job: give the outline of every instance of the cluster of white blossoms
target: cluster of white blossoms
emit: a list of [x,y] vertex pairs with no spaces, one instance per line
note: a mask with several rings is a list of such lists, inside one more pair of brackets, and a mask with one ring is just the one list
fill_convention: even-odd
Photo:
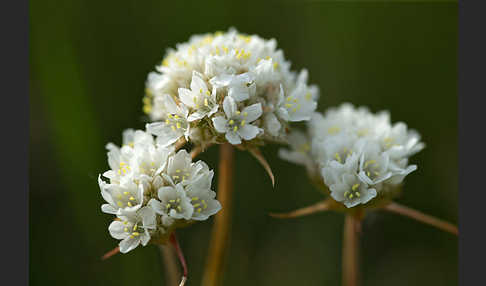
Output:
[[120,240],[120,252],[125,253],[135,248],[140,244],[144,246],[152,239],[163,243],[175,228],[184,226],[195,221],[205,220],[216,213],[221,209],[221,204],[215,199],[216,193],[211,188],[213,173],[203,161],[193,163],[190,155],[185,150],[181,150],[176,153],[173,146],[164,146],[157,144],[152,135],[144,131],[128,129],[123,132],[123,144],[121,148],[111,143],[107,144],[108,154],[108,162],[111,169],[102,174],[108,181],[103,180],[101,174],[98,179],[101,193],[106,203],[102,205],[101,210],[106,213],[116,215],[116,219],[109,225],[109,232],[115,238]]
[[266,141],[285,141],[290,122],[307,121],[317,106],[318,90],[316,86],[307,84],[307,71],[303,70],[298,74],[290,70],[290,63],[285,59],[282,51],[277,49],[275,39],[265,40],[255,35],[250,36],[241,34],[231,28],[228,32],[192,36],[187,43],[178,44],[176,50],[169,50],[161,65],[156,67],[156,71],[149,74],[146,84],[146,95],[144,99],[144,110],[154,122],[147,125],[147,130],[158,137],[160,146],[168,146],[182,137],[197,144],[230,142],[232,144],[254,144]]
[[284,159],[306,166],[308,171],[311,176],[320,178],[328,188],[333,199],[344,204],[348,208],[363,204],[380,195],[385,196],[393,192],[402,182],[405,176],[417,169],[417,165],[408,165],[408,157],[423,149],[425,145],[420,141],[420,136],[416,131],[407,129],[406,124],[402,122],[391,124],[388,111],[373,114],[365,107],[355,108],[350,104],[344,103],[340,107],[329,109],[324,116],[319,113],[314,113],[308,125],[308,132],[304,133],[294,130],[289,134],[289,142],[292,150],[280,150],[279,155]]

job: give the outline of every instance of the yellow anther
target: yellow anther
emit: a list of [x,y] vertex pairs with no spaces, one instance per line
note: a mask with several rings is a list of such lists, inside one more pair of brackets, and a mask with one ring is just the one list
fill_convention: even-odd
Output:
[[278,62],[275,62],[273,65],[274,69],[277,69],[278,67]]
[[175,175],[174,174],[173,179],[179,179],[181,177],[177,175]]
[[203,210],[200,208],[198,208],[197,211],[199,213]]
[[182,171],[180,169],[176,169],[176,173],[180,173]]
[[354,184],[352,187],[353,192],[354,191],[359,187],[359,183],[356,183],[358,184]]
[[367,170],[366,174],[369,178],[370,176],[370,172],[368,171]]
[[341,158],[339,154],[340,153],[335,153],[334,156],[335,157],[337,161],[341,163]]
[[292,97],[290,96],[286,98],[287,101],[291,101],[292,99]]
[[210,96],[211,94],[209,90],[207,90],[206,93],[207,96]]
[[125,232],[128,232],[128,228],[126,226],[124,229]]
[[234,120],[229,120],[229,123],[228,121],[229,125],[233,125],[234,124]]
[[368,165],[372,164],[375,164],[376,162],[376,160],[369,160],[365,162],[364,167],[365,169]]
[[204,104],[206,107],[210,104],[208,104],[208,100],[206,97],[204,100]]
[[284,105],[288,108],[292,107],[292,104],[287,103]]
[[349,199],[352,199],[353,198],[353,194],[349,194]]
[[238,115],[242,112],[239,111],[234,112]]
[[136,237],[134,235],[130,235],[130,238],[134,239],[132,238]]
[[181,124],[182,123],[178,122],[176,124],[177,129],[180,129],[181,128]]
[[175,201],[176,200],[172,199],[168,201],[171,203],[175,203]]
[[244,126],[245,124],[245,120],[242,120],[241,122],[241,126]]
[[307,100],[311,100],[312,96],[313,95],[309,92],[307,92],[305,96],[306,101]]
[[169,202],[166,206],[167,209],[171,207],[171,204]]
[[130,193],[126,191],[122,193],[125,195],[128,195]]
[[180,213],[182,210],[181,206],[177,206],[177,209]]
[[177,197],[176,202],[180,202],[181,200],[182,199],[178,198]]
[[238,129],[238,127],[236,126],[234,126],[233,130],[235,133]]
[[141,235],[137,232],[132,232],[132,235],[134,236],[138,236]]
[[120,201],[118,201],[117,204],[119,207],[122,207],[123,205],[124,204]]
[[198,203],[194,204],[194,207],[199,207],[200,205],[201,204]]
[[225,53],[228,53],[228,48],[226,46],[222,46],[223,49]]
[[332,135],[333,134],[335,134],[339,132],[340,130],[340,128],[338,127],[332,127],[328,128],[328,133]]
[[132,205],[131,202],[127,202],[127,205],[130,207],[134,206]]
[[168,116],[168,118],[172,119],[173,117],[173,115],[171,114],[166,115]]
[[136,199],[132,196],[128,199],[132,201]]
[[137,225],[136,223],[133,227],[133,231],[136,231],[137,229]]
[[358,192],[355,193],[358,198],[360,197],[360,193]]
[[203,89],[201,87],[200,89],[200,93],[202,94],[203,93]]
[[292,111],[294,114],[297,110],[297,108],[293,108]]
[[199,199],[198,197],[192,197],[191,200],[195,201]]
[[174,131],[176,131],[176,127],[173,125],[172,124],[171,129]]
[[248,116],[248,112],[243,112],[243,116],[246,117]]

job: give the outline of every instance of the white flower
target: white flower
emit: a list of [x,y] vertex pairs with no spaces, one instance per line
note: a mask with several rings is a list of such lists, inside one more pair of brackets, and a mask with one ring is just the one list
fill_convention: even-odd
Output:
[[134,249],[141,243],[144,247],[148,243],[151,237],[150,235],[150,231],[156,229],[156,217],[154,211],[149,207],[143,207],[133,214],[124,216],[118,216],[119,220],[116,220],[111,223],[108,229],[112,237],[116,239],[122,240],[119,244],[121,254],[122,253],[126,253]]
[[241,144],[241,139],[250,140],[256,137],[261,131],[261,129],[251,123],[260,117],[262,113],[261,104],[254,104],[244,108],[241,112],[237,110],[236,104],[233,98],[228,96],[224,99],[223,106],[226,117],[220,116],[213,118],[213,123],[216,130],[220,133],[225,133],[226,140],[234,145]]
[[252,90],[254,95],[255,85],[251,76],[249,73],[245,73],[237,75],[225,74],[211,78],[210,82],[213,86],[218,88],[223,87],[228,87],[228,96],[232,97],[236,102],[240,102],[249,99],[252,92]]
[[216,193],[211,190],[211,183],[214,173],[203,161],[192,162],[191,156],[183,149],[174,154],[174,146],[166,146],[159,144],[160,140],[155,140],[150,133],[139,130],[129,129],[123,132],[123,145],[121,149],[112,143],[108,144],[108,161],[112,169],[102,174],[110,180],[106,182],[99,176],[98,181],[102,196],[106,202],[101,208],[103,212],[116,215],[118,219],[110,224],[109,230],[112,236],[120,240],[120,251],[125,253],[133,249],[139,244],[146,245],[150,239],[155,237],[158,242],[168,238],[168,234],[176,228],[187,225],[192,221],[206,220],[209,216],[213,215],[221,209],[219,202],[215,199]]
[[307,72],[303,71],[301,75],[297,84],[296,88],[291,91],[287,96],[281,84],[280,88],[280,92],[278,101],[277,105],[279,106],[278,111],[279,116],[284,120],[296,122],[297,121],[305,121],[309,120],[312,114],[315,110],[317,106],[317,102],[315,101],[315,97],[309,88],[306,83],[307,77]]
[[167,112],[165,116],[165,121],[152,123],[146,125],[147,131],[152,134],[157,136],[157,143],[164,147],[168,146],[173,143],[177,141],[180,137],[185,136],[187,140],[190,130],[190,126],[188,122],[188,109],[183,105],[177,105],[171,96],[166,94],[163,97],[166,107]]
[[121,215],[137,211],[141,207],[143,200],[143,185],[138,185],[131,181],[126,181],[123,185],[113,184],[106,184],[99,176],[98,180],[101,191],[102,196],[108,204],[103,204],[101,208],[103,212],[111,214]]
[[158,214],[165,215],[175,219],[182,219],[189,220],[193,214],[194,208],[189,199],[186,195],[184,188],[181,184],[170,186],[166,186],[159,188],[158,193],[158,197],[160,201],[155,199],[151,199],[148,203]]
[[188,118],[189,122],[201,119],[205,117],[209,117],[217,111],[219,106],[216,101],[216,88],[213,87],[213,91],[211,92],[209,91],[207,86],[200,73],[194,71],[190,87],[190,89],[183,88],[179,88],[178,93],[181,100],[185,105],[193,109],[194,111]]
[[[218,32],[213,34],[195,35],[185,43],[177,44],[175,49],[169,49],[165,57],[155,71],[149,74],[146,83],[146,96],[144,100],[144,111],[150,116],[151,120],[160,122],[146,126],[152,132],[162,138],[160,144],[169,145],[182,136],[196,144],[202,144],[215,141],[220,142],[222,138],[217,133],[225,133],[226,140],[234,144],[242,139],[249,141],[257,138],[266,141],[284,142],[291,122],[307,121],[317,105],[318,87],[307,84],[307,71],[305,70],[298,74],[290,69],[290,63],[285,58],[274,39],[266,40],[256,35],[246,35],[239,33],[233,28],[226,32]],[[227,132],[220,115],[227,112],[221,104],[228,96],[233,99],[238,110],[260,103],[262,120],[253,122],[254,128],[250,127],[240,132]],[[186,116],[183,112],[173,112],[174,105],[191,113]],[[174,121],[170,114],[177,114],[182,121]],[[222,124],[206,124],[205,118],[215,121]],[[167,126],[162,125],[164,121],[168,121]]]
[[343,202],[348,208],[353,207],[359,204],[364,204],[373,198],[376,197],[377,193],[375,189],[369,188],[364,182],[360,181],[358,177],[354,174],[343,174],[340,181],[330,186],[331,195],[336,201]]
[[[408,165],[408,158],[425,147],[421,141],[419,134],[413,130],[408,130],[404,123],[390,124],[389,112],[380,112],[374,115],[365,107],[356,108],[350,104],[346,103],[337,108],[331,108],[324,114],[314,113],[308,125],[308,135],[303,135],[294,131],[290,133],[289,138],[295,138],[289,142],[293,151],[281,150],[279,153],[282,158],[295,163],[305,164],[312,174],[320,174],[323,181],[330,191],[333,198],[349,207],[364,204],[380,194],[395,190],[406,176],[417,169],[417,165]],[[310,146],[305,153],[301,152],[301,146]],[[310,143],[305,143],[306,137]]]
[[210,171],[208,166],[202,161],[194,163],[192,161],[191,155],[184,150],[179,150],[177,154],[169,158],[167,168],[167,170],[164,175],[172,184],[176,184],[180,183],[185,186],[192,183],[192,181],[202,175],[208,175]]
[[191,184],[186,187],[186,193],[190,200],[193,206],[194,210],[192,217],[193,220],[206,220],[210,216],[216,214],[221,208],[221,204],[215,199],[216,193],[210,189],[213,176],[213,171],[206,175],[200,176]]

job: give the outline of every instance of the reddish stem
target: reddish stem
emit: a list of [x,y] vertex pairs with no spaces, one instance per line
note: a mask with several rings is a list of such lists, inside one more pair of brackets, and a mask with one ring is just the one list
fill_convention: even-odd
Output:
[[183,269],[183,276],[186,277],[188,276],[188,271],[186,262],[184,256],[177,239],[174,231],[170,236],[170,241],[172,245],[173,245],[175,249],[180,262]]
[[117,246],[117,247],[104,254],[101,259],[104,260],[105,260],[118,253],[119,253],[120,249],[119,251],[119,246]]

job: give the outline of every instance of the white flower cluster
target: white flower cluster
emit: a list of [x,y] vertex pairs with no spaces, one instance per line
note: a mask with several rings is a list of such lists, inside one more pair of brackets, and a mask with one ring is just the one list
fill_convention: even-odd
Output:
[[290,63],[285,60],[282,50],[277,50],[275,40],[265,40],[255,35],[250,36],[241,34],[231,28],[227,33],[219,32],[213,34],[195,35],[186,43],[178,44],[176,50],[169,50],[161,65],[156,67],[156,71],[149,74],[146,85],[146,96],[144,100],[144,110],[155,123],[147,124],[147,130],[153,134],[158,135],[162,146],[168,146],[183,136],[188,140],[198,143],[216,142],[220,143],[226,140],[232,144],[240,144],[244,141],[260,140],[283,141],[286,137],[286,131],[290,122],[307,121],[317,105],[318,87],[307,84],[307,71],[303,70],[300,74],[290,71]]
[[280,150],[279,155],[286,160],[306,166],[310,174],[320,176],[330,191],[331,195],[336,201],[341,202],[348,208],[366,203],[379,195],[383,195],[394,190],[403,180],[405,176],[417,169],[417,165],[408,165],[408,158],[425,147],[420,140],[420,136],[415,130],[407,130],[406,124],[401,122],[391,125],[388,111],[373,114],[365,107],[355,108],[350,104],[343,104],[338,108],[329,109],[324,116],[319,113],[314,113],[308,125],[308,134],[293,130],[289,136],[289,143],[293,150]]
[[141,243],[144,247],[151,238],[162,240],[167,237],[174,228],[183,226],[194,221],[206,220],[210,216],[216,213],[221,209],[221,204],[215,199],[216,193],[211,188],[213,173],[203,161],[193,163],[191,157],[184,149],[174,153],[174,146],[162,146],[157,144],[152,135],[144,131],[128,129],[123,134],[123,146],[120,148],[111,143],[107,144],[108,154],[108,162],[111,169],[102,174],[110,182],[105,182],[100,175],[98,179],[102,197],[107,202],[100,207],[103,212],[118,216],[109,226],[109,232],[114,238],[122,240],[119,245],[121,253],[125,253],[135,248]]

